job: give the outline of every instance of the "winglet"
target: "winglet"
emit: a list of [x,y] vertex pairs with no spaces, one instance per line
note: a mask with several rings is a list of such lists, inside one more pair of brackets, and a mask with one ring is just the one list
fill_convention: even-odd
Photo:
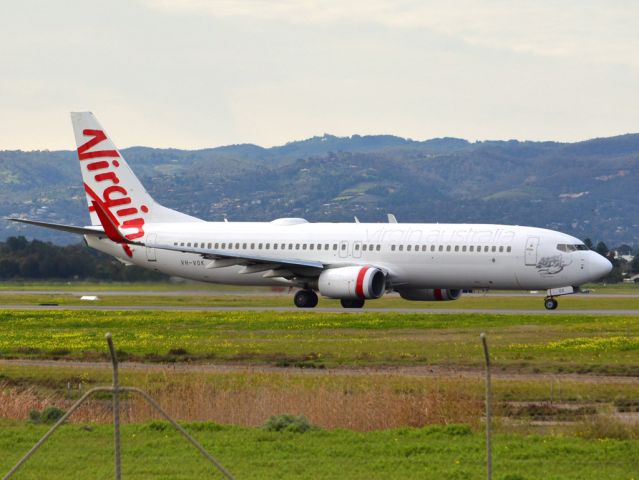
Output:
[[124,237],[118,229],[100,203],[93,201],[92,205],[101,223],[108,238],[114,242],[121,244],[132,243]]

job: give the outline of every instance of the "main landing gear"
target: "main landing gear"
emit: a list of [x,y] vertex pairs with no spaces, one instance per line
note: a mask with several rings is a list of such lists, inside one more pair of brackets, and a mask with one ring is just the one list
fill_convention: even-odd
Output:
[[364,305],[365,301],[362,299],[341,299],[340,302],[342,307],[345,308],[362,308]]
[[312,290],[299,290],[294,297],[294,301],[295,305],[299,308],[313,308],[317,306],[318,302],[318,297],[316,293]]

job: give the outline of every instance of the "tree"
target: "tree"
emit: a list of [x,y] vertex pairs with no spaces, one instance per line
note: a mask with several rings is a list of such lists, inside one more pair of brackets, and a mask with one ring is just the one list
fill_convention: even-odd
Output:
[[585,240],[584,238],[584,243],[587,248],[591,250],[594,250],[594,246],[592,241],[590,238],[586,238]]
[[637,255],[635,255],[630,265],[630,270],[633,274],[638,273],[639,273],[639,254]]
[[595,248],[595,251],[601,255],[605,257],[607,257],[609,250],[606,244],[602,241],[598,242]]

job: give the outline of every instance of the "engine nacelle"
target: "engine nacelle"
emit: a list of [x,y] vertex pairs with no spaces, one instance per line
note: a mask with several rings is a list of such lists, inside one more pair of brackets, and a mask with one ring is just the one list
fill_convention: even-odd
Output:
[[458,289],[401,289],[397,291],[403,299],[414,301],[447,301],[456,300],[462,295],[462,290]]
[[320,275],[318,281],[318,290],[324,296],[332,298],[347,299],[375,299],[380,297],[384,294],[386,287],[386,279],[384,273],[378,268],[367,266],[353,266],[351,267],[343,267],[325,270]]

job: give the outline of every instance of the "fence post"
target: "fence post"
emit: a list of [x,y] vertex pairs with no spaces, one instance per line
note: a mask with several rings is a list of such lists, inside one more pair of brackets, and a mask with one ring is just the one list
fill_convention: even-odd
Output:
[[107,333],[105,337],[107,341],[111,357],[113,369],[113,383],[112,387],[113,409],[114,435],[114,440],[115,476],[115,480],[121,480],[121,465],[120,442],[120,419],[119,415],[120,411],[119,402],[119,396],[120,390],[119,386],[118,363],[116,352],[114,347],[111,333]]
[[486,452],[487,474],[487,479],[492,480],[492,395],[491,382],[490,359],[487,341],[485,333],[481,333],[480,337],[483,345],[486,371],[486,401],[485,399],[486,407]]

